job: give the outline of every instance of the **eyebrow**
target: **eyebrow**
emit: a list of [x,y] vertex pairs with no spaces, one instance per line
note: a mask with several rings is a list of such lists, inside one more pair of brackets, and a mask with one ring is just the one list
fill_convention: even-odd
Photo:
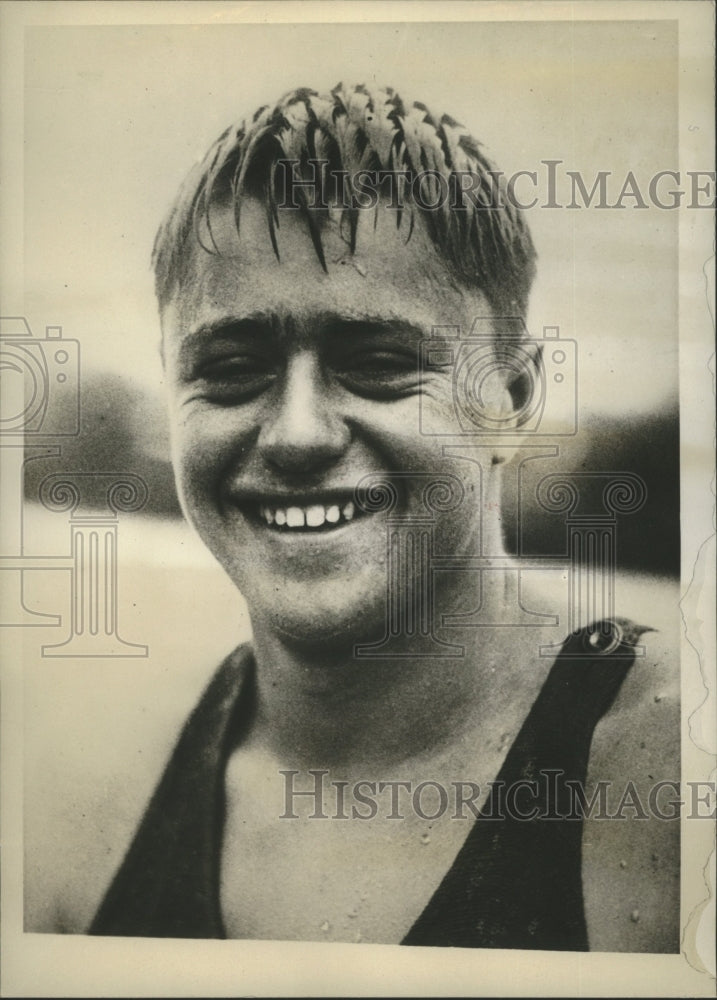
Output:
[[180,367],[184,367],[191,362],[197,352],[206,346],[224,341],[230,342],[251,335],[265,336],[277,329],[277,318],[270,313],[258,312],[253,314],[234,317],[227,315],[188,331],[184,333],[177,349],[177,361]]
[[232,338],[264,329],[268,332],[277,327],[279,319],[274,314],[263,312],[258,312],[250,314],[234,317],[230,315],[223,316],[214,321],[202,325],[185,333],[182,339],[182,350],[186,344],[190,347],[199,341],[204,342],[210,339],[228,335]]
[[[190,331],[183,337],[179,350],[179,357],[181,361],[193,352],[198,343],[218,342],[223,339],[232,340],[247,336],[259,336],[274,335],[278,342],[291,335],[291,327],[297,325],[296,320],[280,316],[272,312],[259,311],[251,314],[235,317],[228,315]],[[328,311],[312,318],[311,322],[318,333],[333,340],[342,337],[397,335],[403,340],[413,343],[430,337],[430,328],[424,328],[399,316],[391,317],[370,314],[360,315],[338,314]]]
[[419,342],[429,336],[429,331],[414,323],[399,317],[374,316],[370,315],[359,317],[346,317],[334,315],[326,318],[322,326],[322,331],[328,334],[332,339],[341,337],[374,336],[390,335],[411,343]]

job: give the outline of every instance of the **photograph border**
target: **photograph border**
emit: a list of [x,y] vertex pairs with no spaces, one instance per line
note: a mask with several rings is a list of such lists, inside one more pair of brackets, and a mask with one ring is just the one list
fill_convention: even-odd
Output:
[[[2,657],[2,995],[9,996],[449,996],[713,996],[715,983],[714,952],[715,869],[714,822],[682,820],[682,935],[680,955],[525,952],[307,943],[96,938],[22,933],[22,854],[23,636],[0,633]],[[550,2],[446,2],[439,4],[404,2],[203,3],[185,2],[48,2],[0,4],[0,171],[4,179],[0,207],[3,231],[0,294],[3,315],[21,315],[24,296],[23,245],[23,56],[25,29],[42,25],[344,22],[348,21],[577,20],[677,20],[679,27],[679,170],[714,170],[714,3],[697,0]],[[679,213],[680,440],[681,460],[682,772],[683,780],[715,783],[714,368],[714,212],[684,210]]]

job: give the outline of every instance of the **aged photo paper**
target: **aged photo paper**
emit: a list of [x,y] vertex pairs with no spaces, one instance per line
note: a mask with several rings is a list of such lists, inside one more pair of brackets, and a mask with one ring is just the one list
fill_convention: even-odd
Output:
[[2,985],[5,996],[714,996],[715,985],[714,243],[714,4],[705,2],[183,2],[0,3],[0,140],[2,255],[0,268],[2,795]]

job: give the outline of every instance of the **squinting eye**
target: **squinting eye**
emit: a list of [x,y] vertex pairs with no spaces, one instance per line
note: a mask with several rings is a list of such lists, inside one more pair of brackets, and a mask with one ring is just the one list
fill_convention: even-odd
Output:
[[221,405],[229,405],[250,400],[270,387],[277,377],[276,367],[265,356],[250,354],[238,354],[212,360],[200,365],[196,374],[196,380],[200,388],[200,393],[203,398]]
[[386,350],[359,351],[342,359],[336,366],[337,377],[342,384],[357,394],[379,398],[397,398],[415,388],[418,383],[418,368],[415,354]]

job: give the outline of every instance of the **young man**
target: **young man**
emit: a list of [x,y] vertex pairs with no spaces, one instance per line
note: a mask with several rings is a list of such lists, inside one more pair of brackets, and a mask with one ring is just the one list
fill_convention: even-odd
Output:
[[[94,934],[261,938],[527,948],[670,951],[678,948],[678,843],[663,800],[642,817],[650,786],[677,777],[678,734],[674,635],[626,607],[618,619],[586,620],[563,644],[550,621],[551,596],[525,581],[519,606],[535,611],[529,627],[514,618],[516,572],[501,548],[501,470],[513,452],[534,377],[542,359],[523,326],[536,255],[524,220],[478,145],[461,126],[387,90],[341,87],[326,95],[300,89],[222,136],[186,182],[157,238],[155,260],[178,489],[185,514],[248,602],[254,639],[224,662],[184,730],[138,833],[89,927]],[[617,813],[583,808],[596,782],[612,782]],[[480,359],[480,378],[458,381],[466,350]],[[465,431],[465,403],[481,411],[479,441]]]

